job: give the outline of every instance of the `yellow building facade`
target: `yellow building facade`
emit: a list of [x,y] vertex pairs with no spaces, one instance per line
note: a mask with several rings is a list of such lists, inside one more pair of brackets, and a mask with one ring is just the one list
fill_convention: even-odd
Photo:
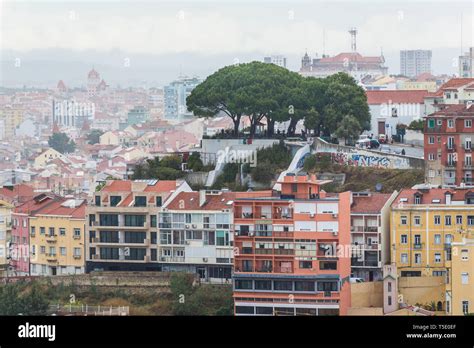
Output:
[[[421,190],[410,189],[402,190],[392,205],[391,220],[391,261],[396,265],[399,278],[420,277],[426,278],[417,287],[418,296],[410,296],[411,300],[419,304],[433,304],[437,311],[451,312],[451,290],[453,277],[451,268],[454,260],[456,260],[454,245],[462,242],[464,238],[474,235],[474,211],[472,203],[474,199],[469,191],[465,189],[437,189]],[[421,284],[431,284],[424,289]],[[470,284],[472,293],[474,288]]]
[[0,109],[0,139],[13,139],[15,135],[15,129],[20,125],[23,120],[23,110],[21,109],[9,106]]
[[460,242],[454,242],[452,246],[452,253],[453,255],[450,267],[451,271],[450,276],[451,280],[447,286],[447,294],[448,304],[446,312],[453,315],[463,315],[474,312],[474,239],[464,239]]
[[31,275],[48,275],[77,274],[84,273],[85,261],[85,202],[82,200],[68,199],[62,198],[42,208],[33,215],[29,217],[30,233],[30,269]]

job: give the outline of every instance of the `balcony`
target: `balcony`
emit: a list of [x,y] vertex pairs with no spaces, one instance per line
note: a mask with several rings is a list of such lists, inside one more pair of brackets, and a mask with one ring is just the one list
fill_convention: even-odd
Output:
[[473,165],[471,161],[465,162],[467,161],[463,161],[463,169],[466,170],[471,170],[473,169]]
[[376,226],[352,226],[351,228],[351,232],[360,233],[365,233],[363,232],[370,233],[377,233],[379,232],[379,228]]
[[160,259],[160,261],[165,262],[183,262],[185,261],[185,257],[180,257],[174,256],[176,257],[166,256],[161,256]]
[[472,152],[472,148],[471,145],[467,146],[465,144],[463,148],[465,152]]
[[445,163],[446,169],[455,169],[457,164],[457,161],[451,161],[447,160]]
[[46,241],[49,243],[53,243],[57,242],[56,235],[48,235],[50,236],[46,236]]
[[442,126],[437,126],[439,125],[430,128],[425,125],[424,129],[424,133],[440,133],[442,130]]
[[423,248],[423,243],[414,243],[413,246],[414,249],[418,250]]
[[451,143],[452,144],[448,143],[446,145],[446,150],[449,152],[455,152],[456,150],[456,145]]

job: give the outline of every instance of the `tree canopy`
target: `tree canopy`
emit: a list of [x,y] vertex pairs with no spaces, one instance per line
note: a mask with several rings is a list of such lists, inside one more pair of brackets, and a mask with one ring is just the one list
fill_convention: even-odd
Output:
[[50,147],[63,154],[67,153],[71,153],[75,151],[76,145],[74,141],[68,137],[66,133],[54,133],[53,135],[49,137],[48,143]]
[[92,145],[96,144],[100,142],[100,137],[104,132],[98,129],[94,129],[93,128],[87,136],[87,138],[88,144]]
[[231,118],[234,124],[234,135],[238,134],[240,121],[243,116],[248,116],[251,122],[250,135],[254,136],[257,127],[264,118],[266,120],[268,137],[274,133],[275,122],[282,122],[289,121],[287,133],[294,134],[298,121],[303,120],[306,128],[313,131],[317,135],[332,135],[339,127],[341,122],[345,116],[349,115],[356,119],[362,130],[370,129],[370,114],[365,93],[352,77],[344,73],[335,74],[325,78],[303,77],[296,73],[272,64],[257,62],[248,63],[224,67],[213,74],[195,88],[187,98],[187,106],[197,117],[212,117],[226,115]]

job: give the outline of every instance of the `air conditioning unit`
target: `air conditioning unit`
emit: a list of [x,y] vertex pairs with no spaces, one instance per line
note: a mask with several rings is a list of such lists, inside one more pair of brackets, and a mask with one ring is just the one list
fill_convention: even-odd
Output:
[[254,232],[249,232],[248,235],[249,236],[251,237],[254,236]]
[[339,235],[338,234],[338,231],[334,231],[331,233],[335,236]]
[[208,258],[203,258],[203,262],[208,262]]
[[189,223],[188,225],[187,223],[185,226],[186,229],[189,229],[190,227]]
[[337,218],[338,216],[338,214],[334,214],[336,213],[332,214],[333,219],[334,218]]
[[197,228],[197,226],[198,225],[194,224],[193,223],[192,228]]
[[314,218],[315,216],[314,212],[313,214],[312,212],[310,215],[311,218]]

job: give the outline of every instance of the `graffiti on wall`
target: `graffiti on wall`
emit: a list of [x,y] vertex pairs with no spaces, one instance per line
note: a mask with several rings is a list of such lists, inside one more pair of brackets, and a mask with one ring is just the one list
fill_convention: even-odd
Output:
[[352,153],[339,152],[330,154],[334,163],[341,165],[346,165],[364,167],[389,168],[397,168],[401,169],[409,167],[409,163],[407,159],[399,158],[392,158],[385,156],[368,155],[362,154]]

